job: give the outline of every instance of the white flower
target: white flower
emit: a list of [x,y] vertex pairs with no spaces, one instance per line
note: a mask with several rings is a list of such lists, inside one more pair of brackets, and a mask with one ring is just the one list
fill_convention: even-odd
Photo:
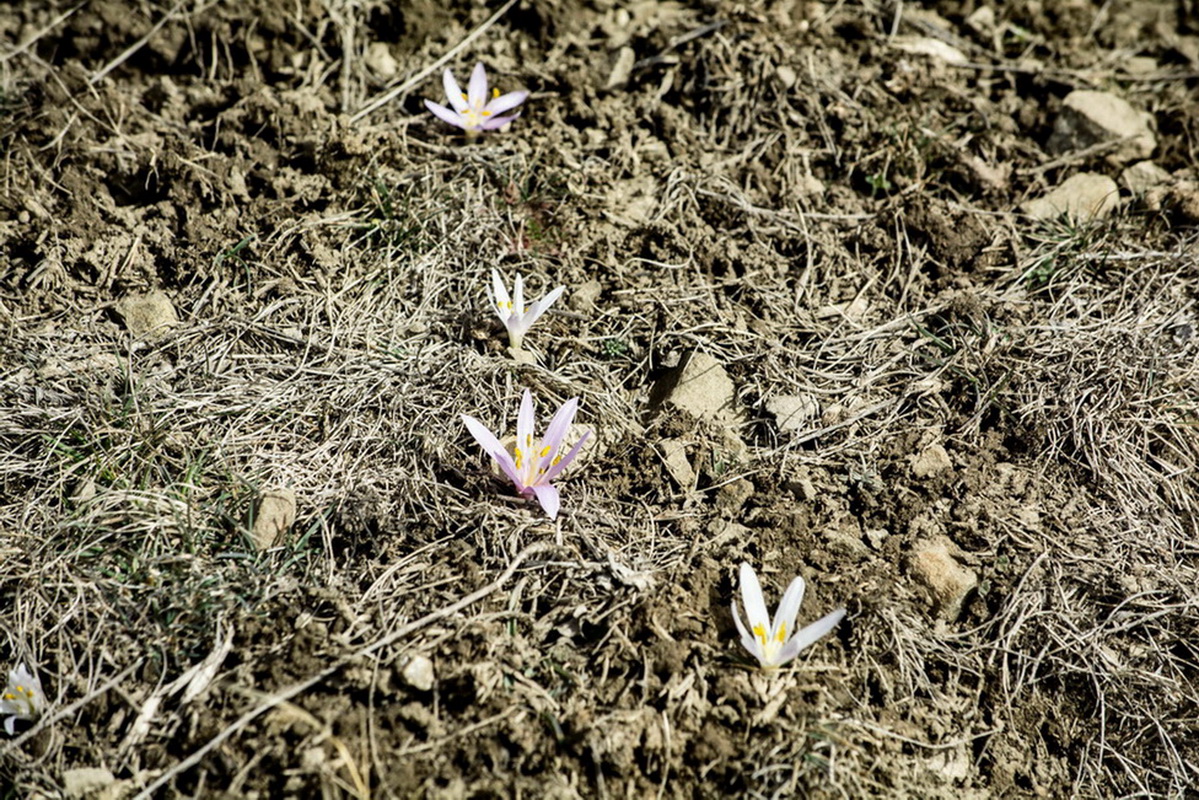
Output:
[[757,576],[748,564],[742,563],[740,567],[740,583],[742,600],[749,623],[749,629],[743,624],[734,600],[732,609],[735,622],[744,646],[759,662],[762,667],[768,669],[776,668],[795,658],[801,651],[828,633],[847,614],[844,608],[832,612],[809,626],[794,631],[795,622],[803,597],[805,585],[802,577],[797,576],[788,587],[784,594],[772,624]]
[[562,295],[565,287],[560,286],[552,290],[549,294],[525,307],[523,279],[519,272],[516,276],[513,293],[510,297],[498,270],[492,269],[492,288],[489,292],[489,300],[507,329],[512,350],[522,350],[523,336],[542,314]]
[[528,97],[528,91],[518,91],[500,95],[498,89],[494,90],[492,99],[488,100],[488,83],[483,63],[478,63],[471,74],[467,92],[463,92],[449,69],[445,70],[443,77],[444,89],[452,109],[428,100],[424,101],[427,108],[434,114],[446,122],[461,128],[473,135],[482,131],[498,129],[518,117],[520,112],[502,117],[503,112],[512,110]]
[[14,724],[17,719],[32,721],[39,717],[46,704],[45,696],[39,679],[28,671],[24,664],[20,664],[14,669],[10,671],[7,685],[0,699],[0,715],[9,715],[4,722],[4,729],[10,736],[14,734]]

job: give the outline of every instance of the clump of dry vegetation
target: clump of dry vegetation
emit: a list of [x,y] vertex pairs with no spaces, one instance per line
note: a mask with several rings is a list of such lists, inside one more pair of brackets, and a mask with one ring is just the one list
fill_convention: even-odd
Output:
[[[0,779],[11,796],[58,797],[88,781],[107,796],[910,796],[1183,796],[1198,778],[1199,580],[1195,567],[1197,264],[1193,28],[1183,6],[1148,13],[1136,3],[1014,2],[981,17],[973,4],[510,2],[502,5],[358,2],[135,5],[95,0],[77,6],[16,2],[0,14],[0,667],[28,663],[43,680],[49,708],[0,741]],[[1104,220],[1030,220],[1018,210],[1083,171],[1124,179],[1111,147],[1046,152],[1065,94],[1081,87],[1117,93],[1155,120],[1157,186],[1120,190],[1121,208]],[[510,432],[525,388],[546,408],[580,397],[579,420],[596,438],[562,480],[563,510],[553,521],[494,476],[459,414]],[[795,574],[809,579],[800,625],[845,605],[848,618],[785,670],[764,673],[745,661],[730,612],[743,560],[776,598]],[[529,89],[525,112],[510,130],[466,142],[425,111],[446,65],[462,74],[479,60],[502,91]],[[533,358],[514,361],[485,295],[492,268],[525,274],[534,297],[560,284],[568,290],[524,342]],[[707,388],[685,399],[670,392],[702,362]]]

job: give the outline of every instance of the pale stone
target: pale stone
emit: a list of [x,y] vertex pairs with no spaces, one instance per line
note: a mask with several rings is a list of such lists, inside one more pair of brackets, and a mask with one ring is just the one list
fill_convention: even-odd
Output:
[[1044,220],[1052,219],[1065,215],[1078,223],[1107,217],[1119,205],[1119,191],[1115,181],[1108,177],[1092,173],[1078,173],[1044,196],[1027,202],[1020,208],[1033,219]]
[[389,79],[395,76],[399,70],[399,64],[392,55],[387,44],[383,42],[373,42],[367,48],[363,60],[367,67],[378,76],[385,79]]
[[787,90],[794,87],[798,80],[798,76],[795,70],[788,66],[784,65],[780,65],[775,69],[776,76]]
[[769,398],[766,402],[766,410],[776,418],[779,429],[783,431],[793,432],[802,430],[807,427],[808,423],[819,416],[820,410],[818,401],[810,395],[782,395]]
[[735,418],[735,386],[722,366],[713,356],[700,352],[692,352],[682,361],[681,365],[656,383],[653,392],[655,405],[670,404],[703,420],[732,422]]
[[609,91],[624,86],[631,76],[636,59],[636,53],[632,47],[625,46],[620,48],[605,85],[605,89]]
[[402,670],[402,677],[406,684],[419,691],[426,692],[430,691],[433,687],[435,679],[434,667],[430,659],[422,655],[416,655],[409,660]]
[[146,294],[128,296],[117,302],[115,308],[122,318],[127,329],[135,336],[141,336],[150,332],[179,324],[179,318],[173,305],[165,293],[156,290]]
[[109,770],[101,768],[77,768],[65,770],[62,774],[63,790],[65,795],[70,798],[83,798],[96,793],[115,783],[115,776]]
[[968,63],[968,59],[960,50],[945,42],[934,38],[913,36],[909,37],[899,36],[890,41],[892,46],[904,52],[916,55],[922,55],[934,58],[949,64],[963,64]]
[[1135,163],[1122,171],[1120,181],[1129,191],[1133,195],[1139,197],[1143,195],[1153,188],[1170,183],[1172,179],[1171,174],[1150,160],[1146,160]]
[[1111,93],[1089,90],[1076,90],[1066,96],[1061,113],[1054,122],[1054,130],[1047,143],[1047,149],[1053,153],[1062,153],[1116,140],[1127,140],[1105,156],[1116,164],[1149,157],[1156,147],[1156,138],[1150,127],[1152,116],[1138,111],[1122,98]]
[[696,474],[686,454],[686,446],[681,440],[673,438],[664,438],[659,443],[663,461],[670,476],[683,491],[692,491],[696,486]]
[[949,455],[945,448],[940,444],[933,444],[918,454],[914,455],[910,460],[912,474],[918,478],[931,477],[952,469],[953,465]]
[[946,537],[939,536],[917,542],[908,560],[910,570],[914,576],[928,587],[937,605],[938,614],[945,619],[952,621],[960,615],[965,598],[979,585],[975,572],[961,565],[950,552],[957,549]]
[[295,521],[297,500],[294,490],[283,488],[265,491],[256,504],[251,531],[251,538],[258,551],[266,550],[281,543]]

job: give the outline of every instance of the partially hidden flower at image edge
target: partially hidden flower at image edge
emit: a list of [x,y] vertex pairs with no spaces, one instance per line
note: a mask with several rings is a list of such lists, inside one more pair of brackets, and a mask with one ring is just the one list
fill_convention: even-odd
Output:
[[491,275],[493,284],[488,296],[492,306],[506,327],[512,349],[521,351],[525,334],[537,320],[564,292],[565,287],[561,286],[557,287],[540,299],[532,302],[526,309],[524,295],[523,277],[518,273],[516,276],[512,295],[510,295],[498,271],[493,269]]
[[578,398],[569,399],[554,415],[541,439],[535,442],[533,431],[535,425],[533,399],[527,388],[523,395],[517,420],[517,435],[514,449],[511,454],[495,435],[476,419],[464,414],[462,418],[471,434],[513,482],[519,494],[526,497],[535,497],[551,519],[556,518],[560,507],[560,497],[558,491],[551,483],[577,456],[592,431],[588,431],[564,454],[559,454],[562,444],[578,408]]
[[0,699],[0,715],[6,715],[4,729],[8,735],[13,736],[16,719],[31,721],[39,717],[46,704],[44,693],[39,679],[28,671],[23,663],[9,672],[8,682]]
[[797,576],[787,588],[772,621],[768,612],[757,575],[747,563],[741,563],[740,568],[740,591],[749,625],[743,623],[734,599],[732,609],[733,617],[745,648],[757,659],[763,668],[776,668],[795,658],[801,651],[830,632],[846,614],[846,609],[842,608],[828,614],[810,625],[796,630],[795,623],[803,597],[805,585],[802,577]]
[[525,91],[516,91],[500,95],[498,89],[493,90],[492,95],[488,100],[488,81],[483,63],[478,63],[473,70],[466,92],[462,91],[451,71],[447,68],[443,75],[443,82],[450,108],[428,100],[424,101],[429,111],[444,121],[472,133],[498,129],[517,118],[520,112],[504,115],[526,100],[529,93]]

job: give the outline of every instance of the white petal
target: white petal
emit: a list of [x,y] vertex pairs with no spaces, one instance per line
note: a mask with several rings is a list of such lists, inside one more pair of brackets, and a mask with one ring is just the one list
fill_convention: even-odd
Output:
[[484,65],[480,62],[474,68],[468,84],[468,102],[470,107],[477,110],[482,110],[486,102],[488,83]]
[[777,636],[781,626],[785,625],[786,634],[793,634],[795,630],[795,623],[804,594],[805,585],[802,577],[797,576],[787,588],[776,612],[771,630],[771,637]]
[[459,85],[450,70],[447,68],[443,74],[443,85],[448,100],[455,110],[460,113],[466,110],[468,107],[467,101],[463,98],[463,94]]
[[467,127],[459,114],[445,107],[426,99],[424,102],[428,110],[444,121],[459,128]]
[[846,615],[846,609],[842,608],[827,615],[797,632],[786,644],[779,653],[778,664],[791,660],[803,650],[830,632]]
[[516,445],[521,455],[520,473],[524,476],[536,475],[536,457],[533,440],[535,425],[535,415],[532,397],[529,390],[525,389],[523,393],[517,420],[517,440]]
[[545,511],[551,520],[556,519],[560,506],[560,498],[558,490],[553,486],[548,483],[542,482],[531,487],[544,511]]
[[493,268],[491,272],[492,286],[490,297],[492,304],[502,321],[506,322],[511,313],[503,306],[511,303],[511,299],[500,275],[498,271]]
[[746,628],[740,617],[735,600],[731,605],[731,609],[735,624],[742,640],[743,647],[761,663],[762,661],[762,655],[760,642]]
[[[513,305],[513,314],[522,317],[525,315],[523,276],[518,272],[515,279]],[[526,330],[529,323],[525,323]]]
[[469,431],[486,453],[494,459],[505,473],[514,483],[519,491],[525,488],[511,456],[495,435],[481,423],[468,415],[462,414],[462,418]]
[[524,322],[527,327],[531,327],[540,316],[561,296],[564,291],[565,286],[559,286],[544,297],[533,303],[526,314]]
[[514,91],[493,99],[487,103],[485,110],[491,114],[499,114],[512,109],[524,102],[530,94],[526,91]]
[[751,631],[760,626],[766,631],[770,630],[770,617],[763,596],[760,584],[753,570],[748,564],[743,562],[740,566],[740,583],[742,599]]

